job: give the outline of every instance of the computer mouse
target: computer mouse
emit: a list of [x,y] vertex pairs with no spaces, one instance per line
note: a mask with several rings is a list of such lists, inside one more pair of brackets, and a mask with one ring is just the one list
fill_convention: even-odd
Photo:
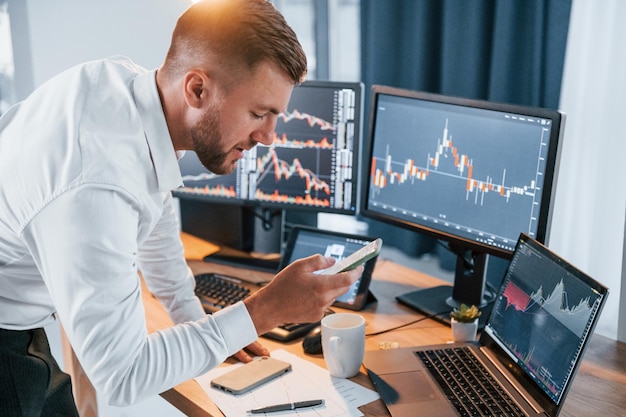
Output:
[[304,352],[308,354],[322,354],[321,330],[321,326],[317,326],[310,330],[309,332],[303,339],[302,344]]

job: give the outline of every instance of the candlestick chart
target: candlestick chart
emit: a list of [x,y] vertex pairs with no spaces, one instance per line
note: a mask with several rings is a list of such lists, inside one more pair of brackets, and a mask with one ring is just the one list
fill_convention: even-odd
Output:
[[[368,203],[383,210],[388,210],[407,220],[450,229],[454,234],[464,234],[473,239],[484,234],[484,239],[495,239],[511,251],[520,232],[525,232],[532,236],[535,230],[544,179],[543,174],[550,128],[539,123],[518,123],[505,119],[482,123],[467,115],[442,114],[432,111],[420,117],[404,115],[398,110],[399,117],[380,118],[376,130],[377,140],[372,151]],[[497,229],[499,234],[492,234]]]

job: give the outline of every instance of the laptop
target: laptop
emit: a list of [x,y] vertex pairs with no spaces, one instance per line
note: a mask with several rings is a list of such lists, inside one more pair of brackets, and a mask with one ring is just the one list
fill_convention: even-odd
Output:
[[[608,289],[527,235],[521,234],[490,315],[478,343],[461,343],[411,347],[389,350],[369,351],[365,353],[364,364],[378,392],[393,417],[416,416],[440,417],[469,415],[544,416],[558,416],[573,381],[608,294]],[[446,381],[459,377],[461,382],[452,382],[448,388],[442,388]],[[473,397],[488,396],[474,404]],[[449,369],[457,366],[468,368],[458,371]],[[501,394],[508,395],[509,399],[498,399]],[[474,394],[469,392],[473,388],[481,392]],[[501,405],[505,411],[496,411]]]

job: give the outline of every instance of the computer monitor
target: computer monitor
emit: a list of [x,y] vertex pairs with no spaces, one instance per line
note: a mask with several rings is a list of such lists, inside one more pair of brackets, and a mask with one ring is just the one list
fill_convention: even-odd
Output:
[[565,116],[556,110],[480,101],[375,85],[372,89],[369,127],[365,140],[366,154],[361,215],[432,236],[446,243],[457,258],[453,287],[446,285],[407,293],[396,297],[405,304],[448,323],[450,310],[462,303],[483,307],[482,326],[488,315],[491,301],[485,278],[489,254],[510,260],[520,232],[524,232],[543,243],[547,241],[559,155],[559,147]]
[[[245,153],[232,174],[220,176],[211,173],[200,163],[194,152],[188,152],[180,161],[184,186],[173,191],[174,195],[180,198],[183,215],[183,230],[186,222],[185,215],[192,216],[182,206],[197,206],[197,202],[209,203],[203,207],[227,204],[238,206],[228,209],[234,211],[243,207],[243,213],[233,221],[248,223],[251,216],[261,218],[263,229],[268,230],[274,226],[273,218],[278,217],[286,210],[292,211],[297,210],[307,211],[314,215],[318,212],[355,214],[358,208],[359,176],[358,164],[361,140],[363,87],[360,82],[306,81],[293,90],[287,110],[279,115],[273,144],[269,146],[258,145]],[[201,213],[195,215],[190,227],[196,229],[209,220]],[[255,231],[248,230],[241,233],[250,237]],[[251,250],[250,245],[240,245],[242,249]],[[233,225],[233,230],[240,230],[240,225]],[[283,240],[283,232],[275,235]],[[232,241],[222,234],[221,239]]]

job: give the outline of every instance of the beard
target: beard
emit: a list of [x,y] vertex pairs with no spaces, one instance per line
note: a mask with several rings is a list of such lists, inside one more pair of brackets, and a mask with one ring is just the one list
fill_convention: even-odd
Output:
[[223,151],[221,146],[222,140],[220,121],[220,110],[217,105],[207,110],[207,111],[199,122],[189,130],[194,150],[203,165],[214,174],[223,175],[231,173],[235,169],[237,160],[228,160],[229,151]]

